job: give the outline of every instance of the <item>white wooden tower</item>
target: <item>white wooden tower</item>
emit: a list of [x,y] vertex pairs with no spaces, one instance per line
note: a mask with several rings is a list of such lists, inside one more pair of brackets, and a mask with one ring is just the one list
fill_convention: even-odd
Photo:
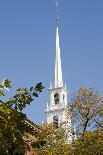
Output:
[[[56,22],[56,49],[55,66],[55,80],[53,86],[51,83],[50,86],[49,91],[50,95],[50,99],[49,104],[47,102],[47,106],[45,110],[46,117],[46,121],[49,125],[49,123],[53,123],[53,125],[57,128],[61,126],[66,129],[67,133],[67,142],[71,142],[72,140],[72,136],[70,131],[71,131],[72,126],[71,119],[70,115],[67,114],[67,96],[68,92],[67,91],[66,86],[64,86],[62,76],[61,58],[60,53],[59,35],[59,31],[58,22],[59,19],[57,15]],[[69,133],[68,131],[69,129]]]

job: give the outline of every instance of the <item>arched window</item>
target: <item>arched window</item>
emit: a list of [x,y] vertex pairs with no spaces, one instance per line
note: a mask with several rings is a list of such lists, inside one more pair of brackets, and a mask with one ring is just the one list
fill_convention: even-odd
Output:
[[56,93],[54,95],[54,100],[55,104],[59,104],[59,95],[60,94]]
[[58,116],[54,116],[53,119],[53,126],[56,128],[58,128]]

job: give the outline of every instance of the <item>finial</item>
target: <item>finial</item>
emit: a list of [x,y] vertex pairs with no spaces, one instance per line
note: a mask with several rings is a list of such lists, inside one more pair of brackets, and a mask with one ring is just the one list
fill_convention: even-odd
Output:
[[46,107],[47,105],[47,110],[49,108],[48,101]]
[[58,25],[59,13],[59,0],[55,0],[56,10],[57,14],[56,17],[56,21]]

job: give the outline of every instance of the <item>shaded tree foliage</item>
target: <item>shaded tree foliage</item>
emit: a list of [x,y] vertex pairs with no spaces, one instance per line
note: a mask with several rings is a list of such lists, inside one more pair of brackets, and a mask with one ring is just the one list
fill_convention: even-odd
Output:
[[71,155],[102,155],[103,153],[103,130],[97,130],[92,132],[88,131],[90,132],[85,132],[85,135],[78,140],[76,141],[75,142],[72,146],[73,148]]
[[39,129],[38,135],[36,141],[32,144],[34,144],[34,152],[32,149],[32,155],[88,155],[102,155],[103,153],[103,130],[88,131],[85,132],[84,136],[82,136],[77,140],[76,140],[70,144],[65,143],[64,138],[64,131],[60,130],[59,131],[54,129],[52,125],[48,124],[50,125],[43,124],[45,125],[40,126],[40,131]]
[[[33,101],[35,97],[37,97],[44,87],[43,88],[42,83],[38,83],[35,87],[28,88],[21,88],[17,89],[17,93],[11,98],[8,101],[4,102],[0,99],[0,155],[23,155],[27,151],[29,151],[31,155],[88,155],[102,155],[103,153],[103,99],[98,94],[95,89],[87,88],[81,88],[75,95],[72,103],[69,107],[69,113],[71,108],[73,119],[73,123],[75,123],[78,139],[74,141],[70,144],[65,143],[65,131],[61,128],[55,129],[52,124],[44,124],[39,126],[33,123],[27,119],[26,115],[22,113],[22,110]],[[8,79],[4,80],[0,86],[0,96],[5,96],[5,90],[11,89],[11,83]]]
[[[35,131],[33,126],[32,126],[28,123],[26,115],[21,112],[22,110],[34,100],[34,97],[38,97],[39,93],[43,91],[41,90],[45,87],[42,86],[42,83],[38,83],[35,87],[31,87],[30,89],[25,88],[21,88],[17,89],[17,93],[11,98],[8,101],[4,102],[0,100],[0,154],[6,155],[19,154],[24,154],[25,150],[28,149],[29,149],[29,147],[28,143],[25,143],[24,138],[25,133],[29,133],[35,135],[36,132]],[[0,86],[0,96],[4,96],[5,95],[4,91],[7,89],[11,88],[11,80],[10,82],[7,78],[6,80],[4,80]]]
[[65,134],[63,129],[61,128],[60,130],[59,128],[57,129],[56,130],[52,124],[44,124],[40,126],[40,129],[38,133],[37,139],[36,143],[35,141],[33,145],[35,152],[35,154],[40,155],[68,155],[69,151],[70,153],[71,147],[67,144],[65,143],[65,139],[64,138]]

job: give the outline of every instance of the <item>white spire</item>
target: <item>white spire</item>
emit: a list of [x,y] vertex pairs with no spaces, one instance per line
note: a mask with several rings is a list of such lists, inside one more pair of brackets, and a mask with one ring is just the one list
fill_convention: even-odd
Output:
[[63,86],[62,74],[61,61],[60,50],[59,37],[58,23],[58,18],[57,16],[57,21],[56,34],[56,53],[55,66],[55,87],[59,87]]

